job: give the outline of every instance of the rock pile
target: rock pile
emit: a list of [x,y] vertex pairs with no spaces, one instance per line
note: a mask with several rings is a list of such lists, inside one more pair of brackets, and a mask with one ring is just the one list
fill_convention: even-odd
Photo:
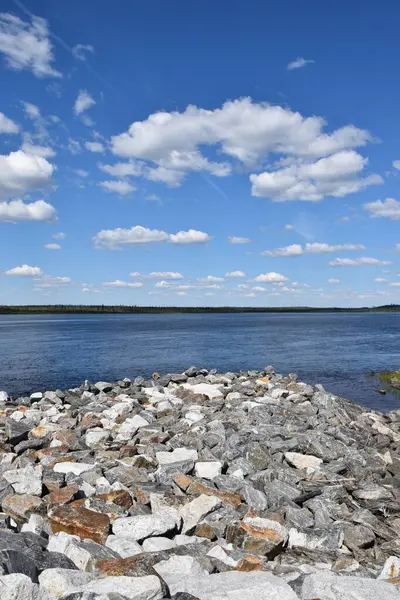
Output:
[[119,381],[116,385],[105,382],[14,399],[0,391],[0,600],[160,600],[167,597],[182,600],[290,600],[400,600],[400,410],[385,415],[369,411],[324,391],[323,387],[298,382],[296,375],[280,376],[270,366],[261,372],[217,373],[192,367],[184,373]]

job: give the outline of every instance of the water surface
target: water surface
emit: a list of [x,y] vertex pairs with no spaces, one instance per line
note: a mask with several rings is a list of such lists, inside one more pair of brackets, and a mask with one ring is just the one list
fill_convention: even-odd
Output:
[[156,370],[162,372],[179,372],[192,364],[222,371],[245,369],[261,369],[270,363],[281,373],[297,372],[302,379],[312,383],[321,383],[329,390],[372,408],[387,410],[400,406],[400,397],[392,394],[381,396],[375,392],[380,385],[368,374],[372,371],[400,368],[400,314],[343,313],[285,314],[89,315],[0,315],[0,389],[14,395],[75,386],[86,380],[115,380],[126,376],[149,375]]

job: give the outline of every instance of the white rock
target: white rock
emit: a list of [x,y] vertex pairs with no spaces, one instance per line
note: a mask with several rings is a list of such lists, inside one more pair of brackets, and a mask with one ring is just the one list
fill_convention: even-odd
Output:
[[172,404],[167,400],[162,400],[164,401],[160,401],[157,405],[157,413],[170,410],[171,408],[172,410]]
[[208,462],[197,462],[195,465],[195,472],[196,476],[205,479],[211,480],[221,474],[222,468],[222,463],[219,461],[210,461]]
[[216,558],[222,562],[227,565],[235,568],[239,562],[230,557],[220,545],[216,545],[207,553],[207,557],[208,556]]
[[4,403],[8,402],[8,397],[9,399],[7,392],[3,391],[0,391],[0,403]]
[[167,465],[187,460],[198,460],[198,455],[197,451],[192,449],[186,448],[177,448],[170,452],[156,452],[156,458],[160,466]]
[[231,571],[229,572],[215,574],[200,578],[188,578],[183,581],[183,587],[182,591],[188,592],[200,600],[298,600],[298,597],[288,584],[282,579],[266,572],[252,572],[248,573]]
[[136,541],[129,537],[110,535],[107,539],[105,545],[107,547],[119,554],[122,558],[126,558],[140,554],[143,552],[142,548]]
[[102,447],[105,441],[110,437],[110,432],[102,428],[92,428],[87,431],[85,435],[85,444],[90,448],[95,448]]
[[172,596],[177,593],[184,590],[184,580],[189,577],[197,578],[201,578],[208,575],[208,573],[193,556],[172,556],[170,559],[162,561],[154,565],[155,570],[168,585],[170,593]]
[[239,400],[241,396],[239,392],[229,392],[226,397],[226,401],[232,401]]
[[222,503],[220,499],[215,496],[208,496],[203,494],[186,504],[180,508],[180,512],[183,522],[182,533],[184,534],[193,530],[200,520],[213,511],[221,506]]
[[120,595],[129,600],[161,600],[163,597],[160,580],[155,576],[151,575],[142,577],[129,577],[125,576],[115,577],[109,577],[91,582],[77,589],[76,591],[85,592],[91,592],[99,595],[118,592]]
[[193,535],[194,536],[183,534],[179,534],[174,537],[174,541],[176,546],[180,546],[197,543],[208,542],[209,542],[209,539],[207,538],[202,537]]
[[324,600],[399,600],[400,595],[395,586],[384,581],[358,577],[348,576],[343,577],[328,573],[320,573],[322,572],[309,575],[305,578],[302,588],[301,595],[302,600],[313,600],[317,598]]
[[43,534],[47,535],[51,535],[52,531],[49,523],[47,519],[45,519],[41,516],[36,514],[31,514],[28,522],[22,525],[21,532],[31,532],[37,535],[41,535]]
[[59,532],[49,538],[49,541],[47,549],[50,552],[57,552],[65,555],[82,571],[88,571],[92,569],[93,565],[93,558],[90,552],[80,545],[80,538],[77,536],[70,535],[63,532]]
[[207,395],[209,399],[223,398],[223,393],[220,391],[219,386],[214,385],[205,383],[196,384],[192,385],[192,384],[185,383],[181,386],[189,390],[195,394]]
[[114,422],[118,417],[126,415],[132,410],[134,403],[133,399],[129,399],[119,402],[118,402],[111,407],[103,411],[102,415],[106,418]]
[[55,464],[53,470],[55,472],[67,474],[68,473],[72,473],[76,475],[79,475],[85,472],[90,471],[96,468],[96,464],[83,463],[71,462],[60,462]]
[[199,411],[197,411],[193,410],[186,413],[185,414],[185,419],[191,423],[196,423],[204,418],[204,415]]
[[41,392],[31,393],[30,398],[31,400],[36,401],[41,400],[43,397],[43,393]]
[[131,517],[125,517],[116,519],[113,524],[113,533],[118,536],[126,536],[130,537],[134,540],[143,540],[148,537],[162,535],[177,528],[180,524],[180,517],[178,521],[175,515],[168,512],[164,512],[154,515],[143,515]]
[[127,441],[131,440],[138,430],[139,428],[149,426],[149,422],[139,415],[135,415],[132,419],[126,419],[124,423],[120,426],[116,440],[119,441]]
[[305,455],[300,453],[294,452],[286,452],[284,455],[287,462],[292,466],[296,468],[301,470],[305,470],[309,468],[314,469],[318,469],[323,462],[323,460],[315,456],[311,455]]
[[34,467],[31,464],[26,467],[7,471],[3,473],[3,476],[6,481],[11,484],[16,494],[29,494],[39,496],[42,494],[42,483],[43,469],[41,465]]
[[143,541],[142,547],[144,552],[155,552],[164,550],[168,550],[176,546],[175,545],[174,541],[168,538],[162,537],[152,537],[147,539]]
[[45,590],[41,590],[39,586],[33,583],[29,577],[23,574],[17,573],[6,575],[0,577],[0,596],[1,600],[51,600],[51,598]]
[[102,381],[100,381],[94,384],[94,386],[101,392],[107,392],[112,390],[113,386],[111,383]]
[[378,579],[388,580],[386,579],[398,579],[400,576],[400,559],[396,556],[390,556],[386,561],[380,574]]
[[39,583],[41,587],[52,596],[59,597],[71,590],[84,585],[96,578],[96,575],[81,572],[81,571],[70,569],[50,568],[44,570],[39,576]]
[[96,494],[100,494],[109,493],[111,490],[111,486],[108,480],[104,477],[100,477],[96,480],[95,484],[96,490]]

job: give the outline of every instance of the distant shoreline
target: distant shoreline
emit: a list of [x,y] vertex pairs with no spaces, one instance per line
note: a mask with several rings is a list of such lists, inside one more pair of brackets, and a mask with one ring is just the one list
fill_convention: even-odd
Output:
[[187,307],[165,306],[139,306],[109,305],[18,305],[10,306],[4,305],[0,307],[0,315],[13,314],[185,314],[252,313],[353,313],[395,313],[400,312],[400,305],[386,305],[375,307],[343,308],[337,307]]

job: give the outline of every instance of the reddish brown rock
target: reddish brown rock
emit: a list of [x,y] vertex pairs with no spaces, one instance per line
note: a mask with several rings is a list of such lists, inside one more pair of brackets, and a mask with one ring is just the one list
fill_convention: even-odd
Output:
[[194,533],[197,536],[206,538],[210,540],[214,540],[218,537],[211,524],[207,523],[201,523],[196,526]]
[[177,473],[173,475],[172,474],[172,478],[178,487],[184,491],[186,491],[192,481],[192,478],[182,473]]
[[65,487],[51,492],[45,499],[47,501],[49,508],[57,505],[62,505],[70,503],[78,492],[80,487],[76,484],[72,484]]
[[238,571],[244,572],[259,571],[263,571],[267,570],[266,565],[266,559],[253,555],[247,555],[237,564],[236,569]]
[[104,544],[108,536],[110,528],[110,520],[108,516],[100,513],[94,512],[83,507],[74,506],[70,504],[58,507],[52,510],[49,514],[49,518],[53,533],[56,533],[61,531],[73,535],[77,535],[83,539],[87,538],[101,544]]
[[36,513],[44,513],[44,505],[42,500],[36,496],[26,494],[22,495],[16,494],[9,494],[3,498],[1,503],[3,512],[13,518],[19,523],[22,523],[28,520],[31,514]]
[[283,547],[287,540],[288,536],[288,531],[279,522],[269,519],[247,515],[242,521],[228,525],[226,536],[226,540],[248,552],[261,555],[272,556]]
[[202,494],[215,496],[220,499],[223,503],[231,505],[235,507],[239,506],[242,502],[242,498],[240,494],[231,492],[224,491],[209,487],[202,483],[193,479],[186,491],[188,495],[189,494],[199,495]]

